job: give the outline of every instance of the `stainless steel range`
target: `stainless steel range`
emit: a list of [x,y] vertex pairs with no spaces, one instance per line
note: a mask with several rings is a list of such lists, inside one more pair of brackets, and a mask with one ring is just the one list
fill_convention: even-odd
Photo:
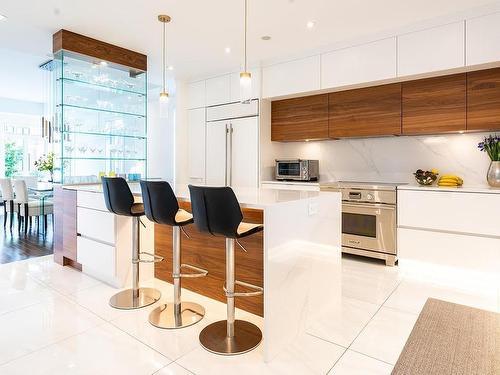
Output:
[[397,260],[396,220],[397,216],[397,186],[402,184],[390,183],[366,182],[356,182],[341,181],[339,182],[321,184],[321,191],[337,191],[342,193],[342,252],[386,260],[387,266],[394,266]]

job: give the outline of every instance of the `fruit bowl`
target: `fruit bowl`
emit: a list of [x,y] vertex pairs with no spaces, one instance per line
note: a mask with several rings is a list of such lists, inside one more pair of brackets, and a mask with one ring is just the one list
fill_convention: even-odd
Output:
[[433,184],[436,180],[438,175],[437,171],[424,171],[420,169],[413,173],[418,184],[426,186]]

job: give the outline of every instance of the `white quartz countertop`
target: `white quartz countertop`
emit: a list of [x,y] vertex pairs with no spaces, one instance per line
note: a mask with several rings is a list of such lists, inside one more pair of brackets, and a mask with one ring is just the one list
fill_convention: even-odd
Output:
[[476,185],[478,186],[470,185],[465,185],[461,187],[442,187],[435,185],[428,186],[424,186],[416,184],[411,184],[405,185],[398,186],[398,190],[426,191],[445,192],[451,192],[474,193],[499,194],[500,194],[500,188],[493,188],[487,185]]
[[[289,202],[314,198],[326,194],[333,194],[329,192],[290,190],[255,188],[232,187],[235,193],[241,206],[247,208],[253,208],[262,209],[268,206]],[[102,193],[102,184],[83,184],[81,185],[65,185],[64,188],[73,190],[100,193]],[[188,185],[177,185],[175,188],[175,193],[178,199],[182,201],[188,201],[190,198]],[[140,184],[133,182],[129,184],[134,195],[141,195]]]
[[286,181],[272,180],[268,180],[266,181],[262,181],[261,184],[271,184],[284,185],[282,184],[291,185],[299,185],[314,186],[318,186],[321,184],[317,181]]

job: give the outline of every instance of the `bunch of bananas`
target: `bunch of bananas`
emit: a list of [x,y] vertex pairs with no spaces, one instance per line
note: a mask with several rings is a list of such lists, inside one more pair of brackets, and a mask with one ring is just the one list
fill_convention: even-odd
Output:
[[453,175],[445,175],[441,176],[438,182],[438,186],[451,187],[458,187],[463,185],[463,180],[459,176]]

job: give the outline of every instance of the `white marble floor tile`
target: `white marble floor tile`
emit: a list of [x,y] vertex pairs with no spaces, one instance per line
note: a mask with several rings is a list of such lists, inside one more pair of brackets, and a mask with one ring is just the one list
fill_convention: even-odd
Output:
[[390,308],[382,307],[374,317],[355,340],[351,346],[353,350],[388,363],[395,364],[417,319],[418,315],[408,313]]
[[412,280],[403,280],[384,305],[390,307],[415,314],[419,314],[428,298],[432,297],[450,302],[493,311],[497,311],[498,307],[498,297],[495,291],[489,293],[483,290],[475,294],[465,292],[451,288]]
[[4,375],[55,375],[78,374],[107,375],[111,374],[130,375],[149,375],[162,368],[171,361],[109,324],[105,324],[58,342],[43,349],[18,359],[0,367],[0,373]]
[[372,275],[368,273],[356,272],[343,272],[342,277],[342,296],[356,299],[375,304],[382,305],[384,302],[396,288],[400,281],[398,277],[392,277]]
[[63,294],[68,295],[87,288],[100,284],[101,282],[70,267],[64,267],[54,262],[53,259],[45,259],[38,262],[30,262],[28,266],[29,268],[29,275],[57,291]]
[[251,352],[236,356],[222,356],[211,353],[200,347],[180,358],[177,363],[198,375],[252,375],[256,374],[263,375],[303,375],[310,374],[325,375],[346,349],[309,335],[304,335],[277,357],[267,364],[263,360],[263,348],[262,344]]
[[347,350],[329,373],[327,375],[390,375],[392,371],[393,366],[381,361],[369,357],[351,350]]
[[4,313],[45,301],[55,296],[59,295],[57,292],[53,291],[46,286],[32,278],[24,272],[19,272],[19,269],[12,267],[0,269],[0,315]]
[[0,364],[11,360],[54,343],[58,341],[104,323],[101,319],[62,296],[53,298],[48,301],[40,303],[4,314],[0,316]]
[[158,372],[154,373],[154,375],[194,375],[193,373],[184,368],[178,364],[174,362],[159,370]]
[[328,315],[320,314],[312,325],[308,327],[307,332],[315,336],[339,345],[344,347],[348,347],[363,328],[378,310],[379,306],[374,304],[342,296],[339,300],[329,301],[324,302],[330,304],[328,310]]
[[112,308],[109,304],[109,298],[120,291],[120,290],[104,284],[99,284],[74,293],[67,296],[73,301],[91,311],[103,319],[107,321],[119,318],[128,314],[134,313],[134,310],[123,310]]

